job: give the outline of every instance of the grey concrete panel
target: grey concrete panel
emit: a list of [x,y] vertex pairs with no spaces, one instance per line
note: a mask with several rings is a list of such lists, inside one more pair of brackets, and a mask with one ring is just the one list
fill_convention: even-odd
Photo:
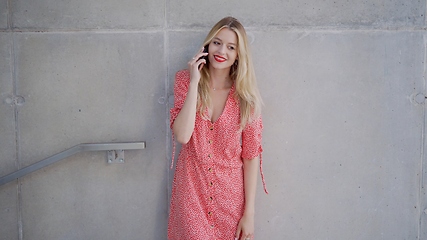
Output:
[[13,90],[13,81],[11,64],[13,60],[11,54],[11,50],[12,46],[11,42],[12,38],[10,33],[0,33],[0,59],[4,60],[0,62],[0,134],[0,150],[1,154],[0,163],[0,177],[16,169],[16,151],[15,128],[15,110]]
[[[421,198],[421,203],[420,230],[420,235],[419,239],[426,239],[427,237],[427,192],[426,188],[427,180],[427,160],[423,155],[422,180],[422,186],[420,192]],[[424,152],[426,151],[427,147],[427,145],[425,141],[424,143]]]
[[257,236],[269,239],[308,239],[340,239],[343,235],[347,239],[417,239],[420,210],[419,202],[421,150],[424,106],[413,101],[414,94],[424,91],[423,69],[424,65],[423,39],[422,34],[406,32],[313,32],[294,31],[290,32],[255,32],[252,46],[259,84],[265,101],[264,115],[264,171],[270,195],[257,194]]
[[127,0],[118,2],[110,0],[106,1],[84,1],[86,0],[69,1],[41,0],[37,1],[20,0],[16,1],[12,1],[14,11],[13,16],[13,28],[47,29],[69,29],[73,30],[90,29],[143,29],[147,28],[160,27],[164,25],[164,1],[132,0]]
[[[0,59],[3,59],[0,62],[0,154],[0,176],[3,176],[17,169],[16,162],[16,148],[14,103],[12,103],[13,95],[13,83],[11,68],[11,64],[12,60],[11,51],[12,46],[10,33],[0,33]],[[13,182],[0,187],[0,220],[1,224],[0,231],[0,236],[8,236],[8,239],[18,239],[18,215],[16,182]]]
[[8,13],[9,11],[7,2],[9,1],[5,0],[0,0],[0,29],[7,29],[8,27],[8,23],[7,25],[8,19]]
[[[13,82],[11,65],[13,60],[11,55],[12,51],[11,37],[11,33],[0,33],[0,59],[4,60],[0,62],[0,144],[0,151],[1,155],[0,160],[0,176],[3,176],[17,169],[16,160],[16,148],[15,125],[15,106],[13,102]],[[0,232],[0,236],[7,236],[7,239],[18,239],[18,215],[16,182],[13,182],[0,187],[0,217],[1,223]]]
[[[159,158],[160,149],[155,147],[151,150],[125,151],[125,164],[106,165],[105,153],[90,153],[80,154],[65,161],[51,166],[23,180],[23,216],[24,234],[34,239],[138,239],[142,236],[152,239],[166,239],[167,201],[165,175],[160,173],[167,168],[166,160]],[[151,141],[152,147],[161,143]]]
[[32,239],[138,239],[141,235],[151,239],[164,239],[166,231],[167,199],[167,164],[164,146],[166,115],[164,101],[165,83],[163,33],[112,33],[26,34],[16,34],[16,74],[18,91],[26,100],[19,113],[21,154],[23,165],[28,165],[80,143],[146,141],[147,149],[125,152],[125,164],[108,165],[106,152],[79,154],[22,178],[22,206],[24,234]]
[[17,190],[15,181],[7,184],[0,187],[0,221],[1,219],[0,235],[2,239],[19,240],[18,227],[18,223]]
[[[421,212],[420,223],[420,235],[419,239],[426,239],[427,237],[427,187],[426,189],[427,183],[427,159],[424,154],[422,157],[422,176],[420,192],[421,208],[420,207]],[[426,153],[427,147],[427,143],[424,137],[424,143],[423,150],[424,148],[424,153]],[[424,119],[424,135],[425,133],[425,128],[427,125],[426,116]],[[427,62],[424,62],[425,66],[427,66]],[[426,99],[424,99],[424,105]],[[424,96],[427,95],[427,94],[423,94]],[[426,35],[424,35],[425,39]],[[427,114],[427,112],[424,113]]]
[[314,0],[292,1],[282,1],[278,0],[266,1],[218,1],[214,3],[208,1],[204,1],[186,0],[188,1],[169,1],[169,5],[168,25],[174,28],[187,27],[206,27],[210,28],[215,22],[224,17],[230,15],[234,16],[241,20],[246,26],[258,26],[262,27],[269,26],[277,27],[292,26],[342,26],[358,28],[366,26],[372,26],[376,27],[387,26],[423,26],[425,17],[425,1],[380,0],[368,1],[331,0],[319,1]]

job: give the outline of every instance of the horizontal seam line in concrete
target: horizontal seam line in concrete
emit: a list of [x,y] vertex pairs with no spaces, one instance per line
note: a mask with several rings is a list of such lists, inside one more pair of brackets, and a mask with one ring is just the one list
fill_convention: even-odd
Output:
[[[0,32],[9,33],[11,32],[16,33],[160,33],[165,31],[172,32],[192,32],[209,31],[211,28],[198,27],[193,28],[174,28],[138,29],[68,29],[34,29],[30,28],[26,29],[24,28],[16,29],[0,29]],[[268,32],[291,31],[314,31],[312,32],[320,31],[343,32],[373,31],[384,32],[397,32],[420,31],[427,31],[427,26],[419,27],[395,27],[391,26],[386,28],[364,27],[351,28],[339,27],[285,27],[268,27],[270,26],[262,27],[250,27],[246,27],[246,31]]]

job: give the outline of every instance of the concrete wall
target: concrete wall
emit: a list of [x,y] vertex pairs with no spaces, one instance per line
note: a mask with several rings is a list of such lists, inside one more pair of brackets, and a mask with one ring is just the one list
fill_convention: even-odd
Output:
[[80,143],[146,141],[147,149],[125,151],[125,163],[108,165],[105,152],[81,153],[0,187],[0,239],[48,239],[166,239],[168,200],[173,172],[169,170],[171,148],[168,112],[173,103],[173,76],[176,71],[183,68],[197,50],[210,27],[223,16],[234,15],[246,26],[250,39],[260,88],[265,101],[264,170],[270,194],[265,196],[260,183],[257,198],[256,239],[427,239],[427,199],[424,186],[427,181],[425,130],[425,96],[426,1],[388,0],[360,1],[335,0],[247,1],[114,1],[0,0],[0,177]]

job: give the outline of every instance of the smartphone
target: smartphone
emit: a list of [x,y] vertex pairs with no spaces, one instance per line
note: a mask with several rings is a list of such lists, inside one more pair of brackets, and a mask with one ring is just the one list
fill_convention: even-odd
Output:
[[[201,59],[205,59],[207,64],[208,62],[208,56],[201,56],[203,57],[199,58],[199,61]],[[206,53],[208,53],[208,45],[204,46],[203,52]]]
[[[204,59],[205,59],[206,63],[205,65],[209,62],[208,57],[209,56],[203,56],[201,57],[197,60]],[[203,52],[206,53],[208,53],[208,45],[204,46]],[[201,70],[202,66],[202,64],[199,65],[199,70]]]

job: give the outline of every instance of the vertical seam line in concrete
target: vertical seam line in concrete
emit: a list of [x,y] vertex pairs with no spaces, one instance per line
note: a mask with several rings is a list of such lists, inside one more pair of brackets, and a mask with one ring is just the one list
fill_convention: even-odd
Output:
[[164,56],[165,68],[164,66],[165,74],[165,107],[166,117],[165,121],[166,135],[166,157],[167,165],[166,163],[167,169],[167,184],[166,188],[167,202],[168,216],[169,214],[169,205],[171,188],[170,183],[170,176],[171,170],[169,166],[172,160],[171,157],[171,151],[172,147],[171,146],[169,122],[169,92],[169,56],[167,50],[169,46],[169,35],[168,16],[169,4],[168,0],[164,0],[164,25],[163,29],[164,45]]
[[[17,87],[16,64],[16,53],[15,34],[12,30],[10,39],[11,43],[11,64],[12,80],[13,96],[16,97],[18,93],[17,92]],[[21,169],[21,155],[20,155],[19,126],[18,106],[14,103],[14,110],[15,132],[15,156],[16,160],[15,163],[18,170]],[[17,181],[17,205],[18,231],[19,239],[22,240],[23,238],[22,214],[22,202],[21,185],[21,181],[19,178]]]

